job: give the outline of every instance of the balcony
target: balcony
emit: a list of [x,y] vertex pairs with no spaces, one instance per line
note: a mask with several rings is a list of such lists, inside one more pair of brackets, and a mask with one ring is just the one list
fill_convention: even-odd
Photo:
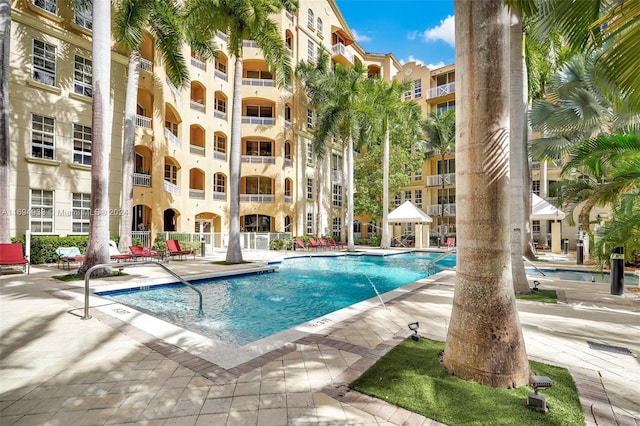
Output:
[[214,191],[213,194],[213,199],[217,201],[226,201],[227,197],[225,192],[218,192]]
[[243,124],[264,125],[275,125],[275,118],[271,117],[261,117],[247,116],[243,116],[242,118],[242,122]]
[[285,157],[284,162],[285,167],[292,167],[292,160],[288,158],[286,158]]
[[206,71],[206,63],[199,59],[194,57],[191,57],[191,64],[195,67],[204,71]]
[[338,43],[332,46],[332,57],[338,61],[346,65],[354,65],[354,54],[350,51],[349,51],[345,45],[341,43]]
[[191,100],[190,103],[190,108],[201,112],[203,113],[207,112],[206,111],[205,105],[197,101]]
[[273,79],[248,78],[243,78],[242,80],[242,84],[246,86],[272,87],[276,87]]
[[284,200],[285,204],[292,204],[292,197],[290,196],[285,195]]
[[204,190],[198,189],[191,189],[190,187],[189,192],[189,198],[194,199],[204,199],[205,197]]
[[205,156],[205,148],[203,147],[191,144],[190,145],[190,153],[193,154],[204,156]]
[[136,126],[138,127],[151,129],[152,127],[152,120],[150,117],[146,117],[141,115],[136,115]]
[[427,99],[431,99],[453,94],[455,93],[455,81],[454,83],[450,83],[442,85],[437,86],[428,90],[427,95]]
[[227,42],[228,38],[227,34],[219,30],[218,30],[216,34],[216,37],[225,42]]
[[292,127],[292,122],[290,120],[286,120],[285,118],[284,123],[284,127],[288,129],[291,129]]
[[174,195],[179,195],[179,190],[178,186],[172,183],[165,180],[164,183],[164,190]]
[[243,155],[242,154],[241,159],[243,163],[262,164],[275,164],[275,157],[271,156],[265,156],[247,155]]
[[133,186],[151,187],[151,179],[150,175],[141,173],[134,173],[133,176]]
[[259,47],[256,41],[252,40],[243,40],[243,47],[255,48],[259,48]]
[[151,61],[141,57],[138,65],[138,69],[141,70],[151,73],[153,72],[153,64]]
[[180,141],[177,136],[174,135],[169,129],[165,128],[164,131],[165,136],[168,141],[178,146],[179,148],[180,144]]
[[213,157],[214,155],[214,159],[223,160],[221,161],[226,161],[226,152],[225,152],[214,150]]
[[219,118],[225,120],[227,120],[227,116],[226,112],[222,111],[216,109],[215,111],[214,109],[214,117]]
[[266,203],[274,203],[276,197],[272,194],[240,194],[240,202],[245,202]]
[[293,24],[294,20],[294,16],[289,12],[285,10],[285,14],[286,18],[290,20]]
[[427,205],[427,214],[433,216],[440,216],[442,213],[442,209],[444,206],[444,215],[456,215],[456,206],[454,202],[453,204],[435,205]]
[[214,73],[215,77],[219,78],[225,81],[226,83],[227,79],[227,74],[224,72],[217,69],[216,69]]
[[165,80],[169,88],[176,99],[178,99],[180,98],[180,94],[178,90],[174,84],[171,81],[168,76],[165,76]]
[[435,175],[427,176],[427,186],[441,186],[443,183],[443,177],[444,179],[444,185],[451,185],[455,184],[455,173],[449,173],[442,175]]

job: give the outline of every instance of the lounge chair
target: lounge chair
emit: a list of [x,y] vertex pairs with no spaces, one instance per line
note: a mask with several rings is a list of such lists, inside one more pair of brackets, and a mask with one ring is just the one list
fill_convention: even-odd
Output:
[[334,238],[330,236],[328,237],[329,243],[332,247],[336,247],[341,248],[345,247],[345,243],[341,242],[337,242],[333,239]]
[[195,253],[191,250],[182,250],[178,240],[166,240],[166,243],[169,255],[172,257],[177,256],[181,259],[189,255],[193,255],[195,261]]
[[448,248],[454,248],[455,246],[455,238],[453,237],[449,237],[448,239],[447,237],[446,246]]
[[85,259],[78,247],[59,247],[54,251],[58,257],[58,268],[60,268],[60,264],[63,264],[63,270],[66,264],[66,270],[70,270],[70,262],[81,262]]
[[147,247],[141,246],[129,246],[130,251],[134,258],[139,259],[145,260],[148,258],[158,258],[159,254],[155,251],[154,251]]
[[119,251],[115,242],[110,240],[109,245],[109,252],[110,258],[111,260],[115,260],[120,263],[120,260],[129,260],[134,258],[134,256],[130,253],[123,253]]
[[22,265],[24,272],[30,273],[30,263],[28,259],[24,256],[23,251],[23,247],[22,243],[0,243],[0,273],[2,266],[9,266]]
[[314,238],[310,237],[308,239],[309,243],[309,247],[312,248],[316,249],[320,248],[320,245],[316,242]]
[[324,238],[320,237],[318,237],[318,242],[322,248],[326,249],[330,249],[333,247],[325,241]]
[[304,243],[299,237],[295,237],[294,240],[295,243],[298,247],[299,248],[304,250],[309,248],[304,244]]

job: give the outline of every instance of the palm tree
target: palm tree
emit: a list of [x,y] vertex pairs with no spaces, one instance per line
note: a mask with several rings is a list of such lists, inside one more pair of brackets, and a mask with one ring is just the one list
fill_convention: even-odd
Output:
[[524,342],[517,312],[512,281],[509,236],[510,227],[508,177],[509,164],[508,145],[509,119],[508,85],[509,55],[509,14],[501,2],[473,0],[455,0],[456,28],[456,92],[460,94],[460,101],[456,103],[456,136],[457,232],[458,237],[456,282],[450,324],[448,329],[443,362],[448,371],[464,379],[495,387],[515,387],[527,384],[530,373]]
[[0,243],[10,243],[10,216],[5,213],[9,211],[9,200],[10,196],[9,192],[10,154],[9,132],[8,117],[9,112],[8,101],[9,96],[8,89],[10,40],[11,36],[11,2],[8,0],[0,0],[0,56],[2,61],[0,73]]
[[354,216],[354,197],[353,193],[354,183],[354,139],[360,143],[367,134],[370,116],[365,112],[366,108],[363,98],[362,83],[367,77],[366,70],[363,64],[359,62],[350,68],[337,63],[333,73],[323,80],[322,85],[327,94],[327,98],[317,111],[317,122],[314,137],[314,146],[323,143],[330,137],[343,143],[347,178],[347,250],[354,250],[353,226]]
[[290,56],[277,24],[269,16],[281,12],[283,8],[293,12],[297,7],[297,2],[293,0],[189,0],[186,5],[187,28],[201,40],[207,35],[212,39],[218,30],[228,33],[228,53],[235,58],[235,70],[233,87],[232,118],[229,157],[229,240],[226,261],[235,264],[243,262],[240,241],[240,201],[241,157],[242,78],[243,72],[243,39],[253,39],[261,50],[267,64],[274,72],[276,83],[280,88],[287,82],[291,81],[292,71],[290,64]]
[[[94,265],[109,263],[109,194],[108,190],[109,180],[109,162],[111,150],[111,133],[112,125],[110,105],[111,83],[110,85],[111,63],[111,4],[109,0],[93,0],[93,16],[100,19],[94,19],[92,33],[92,68],[93,72],[92,91],[92,156],[91,179],[91,209],[88,244],[84,262],[77,272],[83,274]],[[110,274],[110,269],[94,271],[98,274]]]
[[441,217],[440,246],[445,246],[444,223],[445,216],[444,199],[444,191],[446,183],[445,176],[445,157],[455,149],[456,135],[456,128],[455,130],[456,120],[455,109],[448,109],[442,112],[436,111],[432,111],[428,118],[423,123],[423,129],[427,138],[427,148],[430,155],[440,155],[442,167],[441,181],[442,192],[443,194],[441,201]]

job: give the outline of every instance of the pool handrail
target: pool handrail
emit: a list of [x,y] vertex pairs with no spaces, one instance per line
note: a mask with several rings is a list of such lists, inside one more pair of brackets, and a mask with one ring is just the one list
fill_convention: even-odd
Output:
[[427,275],[431,275],[432,268],[435,272],[435,263],[450,255],[451,254],[455,253],[456,250],[455,247],[442,253],[435,258],[429,261],[427,265]]
[[543,276],[546,276],[542,270],[541,270],[534,264],[528,259],[526,257],[522,256],[522,259],[528,263],[538,272]]
[[125,267],[149,265],[155,265],[159,266],[183,284],[195,291],[199,296],[199,313],[203,313],[203,297],[201,291],[196,288],[166,266],[158,262],[152,261],[142,261],[144,262],[112,263],[98,264],[89,268],[85,273],[84,308],[84,316],[80,318],[83,320],[87,320],[92,318],[89,314],[89,282],[93,271],[100,268],[108,268],[106,267],[121,269]]

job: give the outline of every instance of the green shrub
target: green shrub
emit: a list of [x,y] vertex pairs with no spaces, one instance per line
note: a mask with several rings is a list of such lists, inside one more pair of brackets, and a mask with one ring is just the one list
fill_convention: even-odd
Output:
[[368,244],[373,247],[379,247],[381,244],[381,240],[382,236],[380,235],[371,235],[373,236],[369,237],[369,241]]
[[[88,241],[88,236],[69,236],[65,237],[53,236],[32,236],[30,250],[30,264],[57,263],[58,257],[55,252],[58,247],[78,247],[82,253],[85,253]],[[21,243],[25,246],[25,237],[12,238],[12,242]]]
[[270,241],[270,250],[291,250],[293,247],[293,240],[291,239],[274,239]]

